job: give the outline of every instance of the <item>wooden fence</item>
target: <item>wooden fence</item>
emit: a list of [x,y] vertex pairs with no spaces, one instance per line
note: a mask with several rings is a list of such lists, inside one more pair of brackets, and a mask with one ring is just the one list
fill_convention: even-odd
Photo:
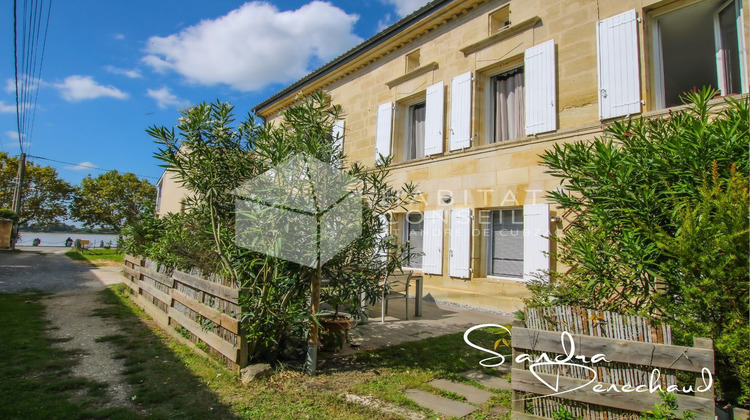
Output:
[[[639,418],[638,413],[649,410],[662,401],[659,393],[646,391],[650,383],[659,384],[665,391],[669,385],[688,386],[705,388],[702,372],[704,367],[715,375],[712,340],[695,337],[694,347],[674,346],[671,341],[671,331],[668,326],[651,324],[644,318],[563,306],[548,308],[530,308],[526,310],[525,327],[514,327],[512,333],[513,363],[511,372],[513,395],[513,420],[550,419],[560,407],[585,420],[629,420]],[[538,379],[530,369],[528,361],[516,362],[517,355],[527,354],[534,360],[542,353],[546,353],[551,361],[570,350],[570,342],[561,340],[562,331],[570,333],[575,345],[575,355],[584,355],[588,361],[596,354],[604,354],[606,361],[587,365],[596,371],[596,381],[586,385],[595,376],[592,371],[576,366],[584,364],[574,358],[569,365],[541,365],[534,368]],[[689,410],[696,414],[698,419],[714,419],[714,395],[712,388],[704,392],[695,392],[695,396],[678,394],[679,413]],[[687,384],[678,383],[676,371],[690,372],[695,380]],[[560,391],[581,388],[552,397],[543,397],[557,392],[542,382],[540,378]],[[654,368],[661,372],[658,380],[651,379]],[[633,391],[638,385],[646,385],[641,392]],[[630,384],[630,392],[622,392],[625,384]]]
[[175,270],[168,274],[158,267],[155,262],[126,254],[124,266],[125,277],[129,280],[125,282],[132,290],[132,299],[149,314],[159,326],[171,333],[176,332],[195,343],[199,349],[206,350],[222,359],[226,364],[235,369],[240,369],[247,364],[247,344],[242,334],[239,317],[241,312],[238,302],[241,289],[220,283],[220,279],[205,279],[195,274]]

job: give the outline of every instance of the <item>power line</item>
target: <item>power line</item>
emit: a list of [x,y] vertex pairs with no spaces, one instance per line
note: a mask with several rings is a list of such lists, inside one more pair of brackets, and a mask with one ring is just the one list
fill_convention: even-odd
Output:
[[34,126],[42,69],[44,58],[52,4],[52,0],[48,1],[45,8],[45,0],[23,0],[23,7],[19,9],[18,0],[14,0],[13,6],[14,16],[14,67],[16,95],[17,127],[19,147],[22,153],[29,150]]
[[[33,158],[53,162],[85,168],[97,170],[105,172],[116,170],[117,169],[106,169],[93,166],[89,165],[83,165],[75,163],[63,161],[32,155],[28,155],[29,158]],[[159,179],[158,177],[136,174],[133,175],[144,178]]]

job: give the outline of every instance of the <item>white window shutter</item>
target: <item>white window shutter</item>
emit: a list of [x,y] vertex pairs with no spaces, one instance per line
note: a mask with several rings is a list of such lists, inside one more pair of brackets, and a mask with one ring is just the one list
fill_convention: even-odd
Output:
[[530,135],[557,130],[556,77],[555,47],[554,40],[549,40],[526,50],[524,57],[524,66],[525,116],[526,121],[525,128],[526,135]]
[[549,253],[550,247],[548,238],[550,233],[549,228],[549,204],[534,204],[532,205],[525,205],[523,210],[524,218],[524,237],[523,254],[524,258],[523,262],[524,280],[528,281],[538,277],[534,274],[543,274],[538,271],[549,269]]
[[456,77],[452,79],[451,84],[450,134],[450,150],[455,150],[470,147],[471,143],[471,112],[472,80],[472,73],[468,72]]
[[345,120],[338,120],[334,122],[332,130],[332,134],[335,143],[339,149],[343,151],[343,144],[345,129]]
[[442,265],[443,227],[443,210],[437,210],[433,211],[424,211],[423,240],[423,251],[425,254],[422,261],[422,271],[426,274],[442,274]]
[[637,17],[635,9],[624,13],[599,21],[597,27],[599,109],[600,119],[613,118],[641,112],[640,82]]
[[470,278],[470,269],[471,255],[470,251],[471,233],[471,209],[457,209],[451,211],[449,249],[449,273],[451,277]]
[[425,156],[441,153],[443,152],[444,98],[444,83],[442,82],[429,86],[426,91],[426,106],[425,129]]
[[387,156],[391,155],[391,137],[393,113],[393,102],[389,102],[380,105],[378,108],[376,132],[375,157],[376,164],[380,162],[379,155]]

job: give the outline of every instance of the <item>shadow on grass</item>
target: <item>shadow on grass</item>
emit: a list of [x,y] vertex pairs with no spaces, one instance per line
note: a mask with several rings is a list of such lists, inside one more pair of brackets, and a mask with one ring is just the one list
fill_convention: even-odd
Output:
[[[125,380],[131,387],[132,401],[135,406],[148,413],[150,418],[216,418],[227,419],[236,418],[231,408],[221,402],[213,391],[190,368],[197,369],[196,365],[205,365],[208,361],[196,359],[201,357],[192,354],[190,350],[179,345],[170,347],[164,342],[165,332],[146,326],[138,317],[143,314],[127,297],[128,289],[122,284],[103,290],[103,300],[107,305],[94,311],[94,316],[117,319],[118,333],[103,337],[96,341],[112,343],[116,349],[115,358],[123,359]],[[196,364],[191,364],[190,360],[196,360]]]
[[74,352],[58,349],[52,345],[63,340],[55,340],[45,335],[44,309],[39,300],[45,295],[28,291],[23,294],[0,294],[0,352],[3,356],[0,361],[0,418],[133,418],[137,414],[125,408],[99,409],[106,401],[106,384],[72,376],[71,369],[77,362]]
[[[445,377],[450,377],[457,373],[473,369],[480,370],[493,374],[494,370],[482,368],[480,361],[493,355],[474,349],[464,342],[463,333],[455,333],[437,337],[433,337],[417,341],[407,342],[345,357],[332,359],[327,362],[325,368],[326,372],[342,372],[365,368],[414,369],[425,369]],[[478,330],[471,333],[470,338],[471,342],[489,350],[493,350],[496,342],[501,336],[498,329],[487,328],[483,330]],[[496,351],[501,354],[510,354],[510,348],[501,345]],[[505,365],[510,364],[511,360],[510,356],[506,356]]]

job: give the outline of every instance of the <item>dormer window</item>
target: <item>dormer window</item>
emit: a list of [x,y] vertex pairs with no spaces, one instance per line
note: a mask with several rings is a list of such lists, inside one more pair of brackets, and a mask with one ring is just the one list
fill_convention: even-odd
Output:
[[510,19],[509,14],[510,12],[508,4],[507,4],[494,11],[489,14],[489,35],[492,35],[510,26]]

